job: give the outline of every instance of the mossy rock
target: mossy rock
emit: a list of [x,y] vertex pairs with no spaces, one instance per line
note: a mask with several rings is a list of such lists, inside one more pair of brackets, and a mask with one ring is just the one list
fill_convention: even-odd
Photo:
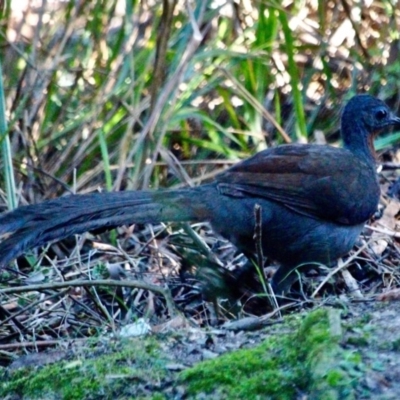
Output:
[[200,363],[194,367],[183,372],[180,377],[182,383],[186,384],[189,395],[195,397],[199,397],[226,399],[277,399],[281,400],[300,398],[303,393],[309,399],[351,399],[355,397],[355,383],[362,376],[359,367],[361,360],[357,354],[343,349],[340,344],[342,338],[339,312],[335,310],[325,310],[321,309],[308,314],[295,332],[281,336],[276,335],[268,339],[261,345],[255,348],[236,351],[213,360]]

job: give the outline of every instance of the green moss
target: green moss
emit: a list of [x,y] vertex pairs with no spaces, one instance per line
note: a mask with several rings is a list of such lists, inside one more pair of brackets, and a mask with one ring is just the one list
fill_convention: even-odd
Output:
[[400,338],[398,339],[396,339],[392,341],[392,350],[394,351],[398,351],[396,352],[400,351]]
[[271,337],[258,347],[247,350],[242,350],[226,355],[214,360],[207,361],[181,373],[180,377],[181,381],[186,384],[190,395],[207,394],[223,398],[236,399],[252,399],[263,398],[267,396],[271,399],[292,399],[298,397],[299,393],[306,393],[310,399],[350,399],[354,397],[353,387],[355,380],[360,378],[357,366],[361,363],[360,357],[342,349],[339,343],[341,339],[340,320],[338,312],[333,310],[318,310],[309,314],[298,327],[294,333]]
[[73,400],[80,399],[112,398],[123,395],[134,398],[136,394],[135,385],[144,383],[148,384],[157,383],[166,376],[165,364],[167,360],[160,356],[156,342],[151,338],[140,338],[140,340],[127,340],[114,346],[110,343],[106,354],[98,355],[92,358],[90,352],[70,361],[55,364],[36,369],[26,369],[18,370],[0,384],[0,398],[4,398],[10,394],[17,394],[23,397],[35,399],[52,398]]
[[361,335],[355,336],[357,335],[352,335],[347,338],[347,343],[355,346],[362,347],[366,347],[370,344],[369,341],[369,335]]
[[[177,382],[179,390],[187,389],[187,397],[241,399],[259,399],[263,398],[284,400],[305,397],[309,399],[354,399],[354,386],[362,377],[364,367],[358,354],[342,348],[340,344],[342,340],[341,323],[338,311],[321,309],[310,313],[303,319],[298,316],[286,319],[284,324],[271,327],[275,332],[259,346],[230,353],[213,360],[202,362],[178,375]],[[172,372],[165,366],[171,361],[167,354],[163,355],[157,341],[169,339],[148,337],[91,345],[87,344],[79,354],[66,361],[39,368],[19,370],[8,375],[3,370],[0,383],[0,399],[12,395],[33,399],[89,399],[106,398],[135,399],[152,399],[157,400],[173,398],[173,383],[178,372]],[[164,393],[159,393],[166,382],[169,389]]]

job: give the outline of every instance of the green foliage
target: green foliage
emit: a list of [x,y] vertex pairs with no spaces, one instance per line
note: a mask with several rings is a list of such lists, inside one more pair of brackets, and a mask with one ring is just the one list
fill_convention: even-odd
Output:
[[[345,93],[370,89],[371,93],[389,99],[397,94],[399,63],[395,57],[397,34],[392,3],[373,4],[367,11],[354,1],[351,16],[340,4],[336,11],[323,2],[293,1],[284,7],[278,2],[255,1],[247,5],[240,3],[234,9],[228,1],[217,6],[214,1],[195,2],[193,9],[182,7],[179,2],[172,2],[168,11],[162,2],[98,0],[90,2],[54,2],[36,11],[30,10],[22,22],[6,2],[1,27],[5,90],[13,157],[23,186],[35,184],[48,197],[62,194],[66,189],[48,176],[56,177],[76,191],[91,190],[102,185],[106,190],[175,184],[176,179],[169,180],[169,171],[174,169],[171,158],[163,155],[173,153],[179,161],[196,160],[189,174],[194,176],[205,172],[195,165],[216,158],[238,159],[272,144],[293,140],[311,141],[314,129],[321,129],[328,135],[337,131],[338,113],[330,110],[337,108]],[[398,141],[398,135],[377,143],[382,148]],[[343,61],[343,54],[349,54],[349,62]],[[344,31],[342,26],[349,22],[349,29]],[[32,27],[30,16],[38,22]],[[357,19],[362,10],[363,20]]]
[[6,188],[6,192],[8,195],[8,209],[12,210],[17,207],[16,192],[15,181],[12,160],[10,141],[8,134],[8,128],[7,123],[5,101],[3,84],[2,69],[1,62],[0,65],[0,140],[2,151],[2,155],[4,170],[4,177]]

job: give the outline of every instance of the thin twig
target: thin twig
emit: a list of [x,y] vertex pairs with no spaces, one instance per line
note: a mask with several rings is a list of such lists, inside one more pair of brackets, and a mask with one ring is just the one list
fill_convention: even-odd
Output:
[[262,248],[262,207],[258,204],[257,203],[254,207],[255,226],[254,233],[255,248],[256,248],[257,263],[262,272],[262,277],[263,275],[264,282],[266,282],[266,277],[265,275],[263,265],[264,267],[264,258]]
[[166,302],[169,313],[171,317],[175,316],[180,314],[174,303],[174,302],[169,290],[155,285],[136,280],[129,281],[107,280],[73,280],[75,281],[38,284],[26,286],[21,286],[3,289],[0,290],[0,295],[5,294],[12,294],[52,289],[60,289],[68,287],[95,286],[106,286],[125,287],[142,289],[151,291],[164,297]]
[[338,267],[331,271],[319,285],[312,294],[310,298],[315,298],[318,293],[321,289],[329,280],[329,279],[337,273],[344,268],[364,250],[368,247],[369,243],[370,242],[367,242],[361,247],[351,256],[344,262],[343,263],[339,263]]
[[264,291],[267,295],[273,306],[275,310],[278,310],[279,316],[281,319],[281,315],[279,309],[279,305],[276,298],[275,294],[265,273],[264,267],[265,261],[262,248],[262,208],[258,203],[254,207],[255,225],[254,236],[256,252],[257,259],[257,263],[256,268],[260,278]]

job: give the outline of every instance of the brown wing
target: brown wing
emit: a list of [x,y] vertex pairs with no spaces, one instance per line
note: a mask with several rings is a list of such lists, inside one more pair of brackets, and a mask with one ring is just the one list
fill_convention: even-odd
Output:
[[342,224],[352,225],[364,222],[370,218],[376,210],[379,199],[380,191],[374,167],[367,164],[352,154],[349,150],[327,146],[293,144],[265,150],[246,160],[235,165],[221,174],[217,176],[218,187],[222,194],[237,197],[248,195],[264,198],[281,203],[291,209],[314,218],[319,218]]

